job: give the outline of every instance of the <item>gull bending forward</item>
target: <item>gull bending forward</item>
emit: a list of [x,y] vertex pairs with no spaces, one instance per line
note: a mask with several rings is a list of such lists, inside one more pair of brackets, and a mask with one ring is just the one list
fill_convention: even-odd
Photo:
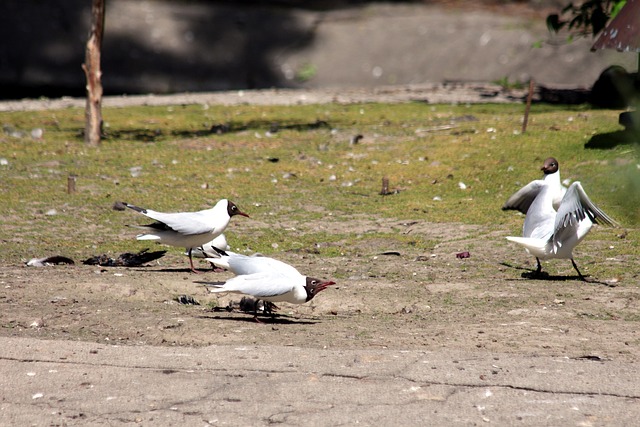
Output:
[[281,261],[272,258],[255,255],[249,256],[228,252],[217,258],[205,258],[218,267],[225,268],[233,272],[236,276],[228,280],[223,284],[210,284],[212,293],[222,293],[227,292],[245,294],[264,301],[273,303],[278,302],[286,302],[294,304],[302,304],[311,300],[320,292],[336,282],[322,280],[302,275],[297,269]]

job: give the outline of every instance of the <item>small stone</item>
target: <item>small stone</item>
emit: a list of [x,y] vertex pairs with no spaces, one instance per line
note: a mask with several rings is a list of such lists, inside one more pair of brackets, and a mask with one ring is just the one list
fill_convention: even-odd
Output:
[[142,171],[142,167],[140,166],[137,166],[129,168],[129,171],[132,177],[135,177],[133,178],[140,176],[140,175]]
[[40,128],[35,128],[31,130],[31,137],[34,139],[41,139],[43,136],[44,131]]

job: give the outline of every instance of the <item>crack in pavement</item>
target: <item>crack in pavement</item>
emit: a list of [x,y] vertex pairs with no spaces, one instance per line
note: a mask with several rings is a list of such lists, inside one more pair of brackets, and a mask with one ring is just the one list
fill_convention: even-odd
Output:
[[557,425],[578,424],[592,416],[627,424],[640,417],[639,395],[636,391],[640,375],[632,363],[615,361],[595,362],[566,357],[469,352],[451,349],[425,350],[380,350],[320,349],[284,346],[228,346],[188,347],[108,346],[85,342],[53,341],[0,337],[0,385],[5,397],[0,402],[0,424],[23,425],[38,419],[43,424],[137,422],[157,425],[194,424],[232,424],[249,420],[252,425],[298,424],[339,425],[348,420],[366,425],[398,423],[415,426],[415,420],[428,418],[437,423],[479,423],[486,418],[501,424],[512,424],[517,416],[534,423],[542,417]]

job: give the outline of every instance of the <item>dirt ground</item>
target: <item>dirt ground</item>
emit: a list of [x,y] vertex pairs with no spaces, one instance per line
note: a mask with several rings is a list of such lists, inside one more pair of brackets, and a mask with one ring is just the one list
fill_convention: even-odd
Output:
[[[367,220],[355,218],[337,225],[337,232],[350,230],[363,236],[358,247],[348,249],[359,256],[321,257],[311,248],[305,251],[280,253],[276,256],[314,277],[329,278],[338,282],[305,305],[293,306],[282,302],[277,317],[258,324],[251,314],[225,310],[230,301],[239,301],[238,295],[218,296],[209,293],[201,282],[223,282],[231,273],[209,271],[199,276],[188,271],[188,261],[176,248],[148,267],[135,268],[61,265],[41,268],[11,265],[0,266],[0,334],[9,337],[27,337],[124,345],[201,346],[216,344],[243,345],[279,345],[324,349],[442,349],[555,356],[638,362],[640,358],[638,260],[607,258],[606,248],[618,239],[615,229],[603,233],[607,241],[599,241],[592,233],[576,251],[576,261],[586,275],[594,263],[626,263],[630,270],[625,278],[592,278],[592,284],[578,281],[568,260],[549,261],[543,268],[554,275],[543,281],[523,277],[536,261],[504,240],[506,230],[455,224],[434,224],[424,221]],[[400,248],[372,235],[392,231],[438,242],[433,249],[425,252],[409,244]],[[178,303],[177,298],[182,295],[193,297],[200,305]],[[327,222],[304,226],[327,229]],[[468,250],[470,258],[459,258],[455,255]],[[208,269],[203,260],[198,266]]]

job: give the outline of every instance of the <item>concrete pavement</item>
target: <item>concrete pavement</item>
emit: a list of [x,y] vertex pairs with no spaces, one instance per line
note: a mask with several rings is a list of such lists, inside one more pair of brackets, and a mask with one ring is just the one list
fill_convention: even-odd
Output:
[[0,337],[1,390],[0,425],[224,425],[431,425],[634,425],[640,416],[640,374],[634,365],[619,361],[511,354],[495,354],[484,352],[462,353],[445,348],[403,351],[387,349],[351,350],[256,346],[211,346],[202,348],[134,346]]

